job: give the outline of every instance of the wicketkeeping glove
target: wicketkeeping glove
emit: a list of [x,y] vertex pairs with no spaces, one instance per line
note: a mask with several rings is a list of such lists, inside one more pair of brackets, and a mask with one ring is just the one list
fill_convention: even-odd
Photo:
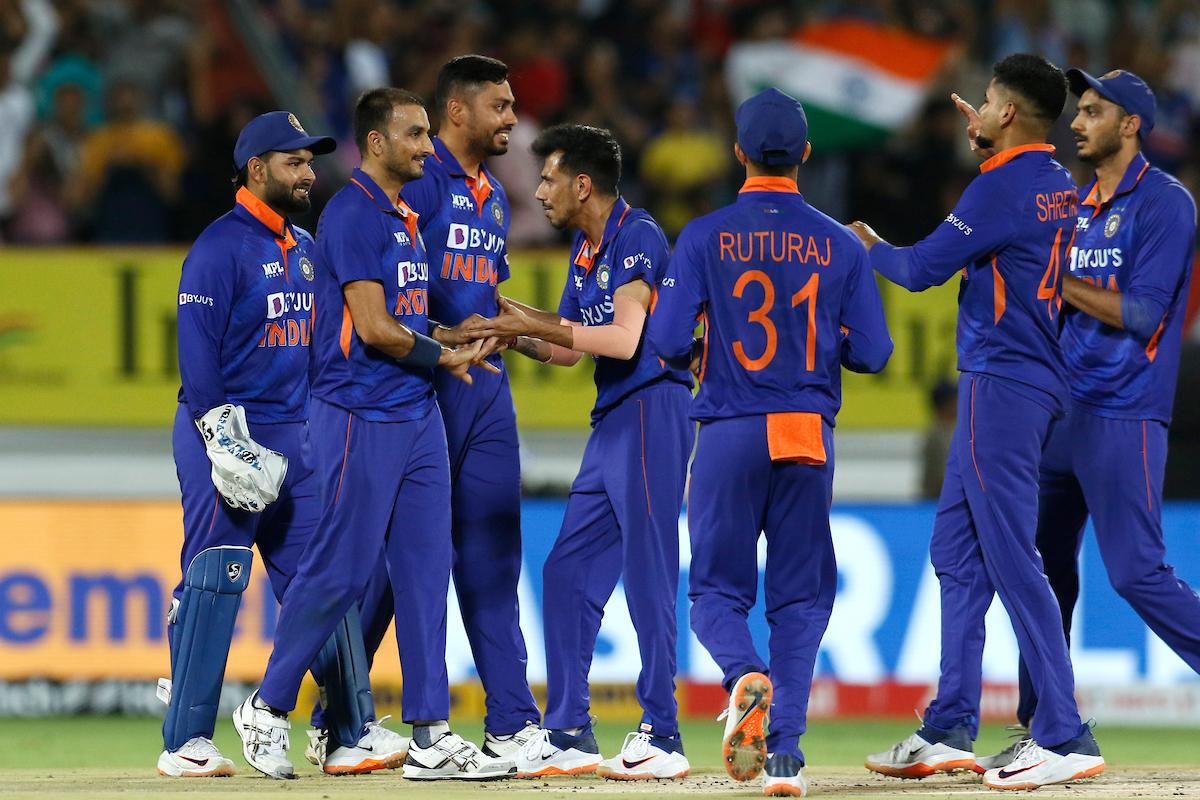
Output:
[[243,407],[225,404],[210,410],[195,422],[205,442],[206,453],[212,465],[211,476],[215,486],[228,505],[255,513],[263,511],[267,505],[278,498],[280,488],[287,473],[288,461],[284,455],[259,445],[250,437]]

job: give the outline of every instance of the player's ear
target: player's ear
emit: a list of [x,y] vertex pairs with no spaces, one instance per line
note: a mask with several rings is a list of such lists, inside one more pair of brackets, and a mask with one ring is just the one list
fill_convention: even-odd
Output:
[[1127,115],[1122,122],[1121,129],[1121,134],[1129,136],[1137,136],[1140,130],[1141,124],[1141,119],[1140,115]]
[[740,146],[740,144],[735,141],[733,145],[733,152],[739,164],[745,166],[748,160],[748,158],[743,150]]
[[591,177],[584,173],[580,173],[576,178],[576,189],[577,199],[581,202],[585,201],[592,192],[593,187]]
[[802,158],[802,163],[806,163],[811,155],[812,151],[812,146],[810,141],[806,141],[805,149]]
[[446,119],[451,121],[458,126],[464,123],[467,110],[466,104],[462,102],[459,98],[452,97],[448,99],[445,110]]

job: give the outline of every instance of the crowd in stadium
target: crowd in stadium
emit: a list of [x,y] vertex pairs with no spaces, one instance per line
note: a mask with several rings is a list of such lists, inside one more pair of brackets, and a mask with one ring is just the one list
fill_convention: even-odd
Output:
[[[487,52],[511,63],[519,116],[514,154],[496,167],[514,199],[513,244],[540,244],[556,240],[530,200],[536,170],[526,146],[545,125],[568,120],[611,128],[625,149],[625,195],[650,209],[673,237],[689,218],[725,203],[739,185],[729,149],[732,106],[722,61],[732,42],[785,36],[814,18],[851,17],[896,24],[918,33],[957,42],[956,54],[913,126],[882,149],[816,158],[806,173],[805,192],[835,216],[877,218],[882,207],[892,210],[889,234],[904,239],[938,220],[972,174],[973,160],[962,150],[960,120],[941,87],[983,87],[990,63],[1005,52],[1039,51],[1058,64],[1102,72],[1119,63],[1149,80],[1159,97],[1158,123],[1146,147],[1151,159],[1195,189],[1200,181],[1193,132],[1200,117],[1200,3],[1187,0],[1147,3],[1094,0],[996,0],[962,4],[943,0],[836,0],[782,3],[757,0],[551,0],[521,3],[373,0],[274,0],[264,3],[169,0],[0,0],[0,224],[2,240],[16,243],[189,241],[230,202],[228,155],[237,131],[254,114],[277,106],[273,70],[305,101],[307,127],[348,141],[352,101],[363,89],[383,84],[405,86],[428,98],[437,67],[452,53]],[[1060,158],[1070,159],[1070,132],[1059,123]],[[325,197],[339,182],[331,175],[317,187]],[[339,149],[347,161],[354,148]]]

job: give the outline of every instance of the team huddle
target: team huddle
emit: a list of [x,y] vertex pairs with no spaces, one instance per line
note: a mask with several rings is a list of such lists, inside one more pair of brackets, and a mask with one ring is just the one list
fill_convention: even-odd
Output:
[[[916,292],[962,274],[958,326],[959,412],[930,547],[942,594],[941,680],[916,734],[865,761],[871,771],[904,778],[972,768],[991,789],[1024,789],[1098,775],[1105,760],[1076,707],[1067,636],[1078,588],[1077,549],[1090,513],[1113,585],[1186,662],[1200,673],[1200,598],[1166,566],[1160,519],[1162,475],[1195,230],[1195,207],[1184,187],[1141,157],[1140,138],[1154,125],[1154,95],[1136,75],[1118,70],[1098,78],[1022,54],[998,62],[979,111],[954,95],[982,170],[946,221],[913,247],[893,247],[862,222],[843,225],[804,202],[796,180],[811,151],[803,106],[771,88],[737,108],[735,156],[747,174],[736,203],[690,222],[672,248],[655,219],[620,196],[621,150],[610,131],[571,123],[544,129],[531,147],[542,163],[536,197],[553,227],[575,232],[558,310],[536,309],[498,291],[508,276],[509,199],[485,162],[506,152],[517,117],[504,63],[472,54],[450,60],[437,75],[435,137],[422,99],[399,88],[374,88],[356,101],[353,132],[362,163],[324,209],[314,237],[287,219],[309,209],[314,159],[336,147],[281,110],[252,119],[236,141],[236,205],[198,237],[183,265],[178,306],[181,389],[172,440],[184,507],[183,574],[168,617],[172,675],[158,690],[168,707],[157,771],[171,777],[233,775],[233,765],[211,742],[233,629],[256,543],[281,608],[262,685],[233,712],[247,763],[270,778],[293,778],[288,719],[308,671],[320,689],[305,757],[330,775],[402,768],[404,778],[482,780],[589,774],[620,780],[681,779],[689,773],[675,701],[679,516],[690,469],[691,627],[721,669],[728,699],[721,757],[734,780],[762,778],[765,796],[806,794],[801,746],[816,656],[834,604],[838,577],[829,522],[841,370],[879,372],[893,352],[876,275]],[[539,709],[528,684],[517,597],[521,560],[520,477],[516,418],[502,350],[561,367],[593,357],[596,389],[591,431],[557,539],[544,565],[546,708]],[[591,725],[588,675],[605,605],[622,579],[642,663],[636,689],[644,717],[617,754],[603,758]],[[985,613],[998,592],[1020,643],[1022,737],[1001,754],[976,760]],[[482,747],[452,732],[446,660],[447,602],[451,575],[487,706]],[[368,677],[373,657],[393,619],[403,676],[404,737],[377,720]],[[1096,176],[1083,198],[1045,140],[1069,91],[1080,98],[1071,130]],[[746,619],[757,599],[759,534],[766,536],[765,604],[770,657],[757,654]]]

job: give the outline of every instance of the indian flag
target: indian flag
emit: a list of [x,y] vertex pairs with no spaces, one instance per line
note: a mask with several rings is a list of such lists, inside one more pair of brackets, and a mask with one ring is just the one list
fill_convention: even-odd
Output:
[[918,112],[932,82],[950,52],[951,43],[868,22],[849,20],[820,22],[803,27],[791,40],[738,44],[729,51],[726,64],[727,79],[737,105],[760,90],[773,86],[794,96],[804,104],[809,123],[809,138],[818,150],[844,150],[871,146],[910,122]]

